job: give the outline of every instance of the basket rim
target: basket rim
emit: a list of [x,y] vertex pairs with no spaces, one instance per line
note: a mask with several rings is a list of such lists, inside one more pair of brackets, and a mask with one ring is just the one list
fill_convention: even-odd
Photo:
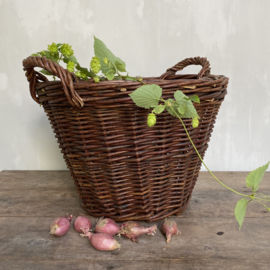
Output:
[[[199,79],[194,79],[198,74],[180,74],[178,75],[173,75],[168,79],[160,79],[160,77],[140,77],[148,84],[152,82],[158,85],[166,86],[167,84],[176,83],[181,83],[185,82],[187,83],[182,85],[198,84],[199,82],[203,83],[208,82],[210,85],[215,83],[221,79],[224,80],[230,79],[224,75],[207,75]],[[144,86],[141,82],[136,81],[118,80],[110,80],[101,81],[97,83],[92,79],[86,80],[81,80],[81,79],[76,82],[74,80],[74,87],[81,85],[86,85],[87,87],[100,88],[102,85],[102,88],[106,86],[111,87],[113,86],[117,87],[121,87],[122,85],[131,86]],[[40,89],[45,86],[61,84],[63,80],[57,79],[54,81],[50,80],[46,81],[38,81],[36,85],[36,90]]]
[[[83,108],[86,100],[81,97],[77,90],[85,88],[88,90],[103,90],[107,89],[112,90],[114,89],[122,91],[126,91],[126,95],[142,85],[142,81],[111,80],[112,81],[107,80],[97,83],[92,79],[86,81],[80,80],[72,73],[65,69],[57,63],[51,61],[43,57],[37,57],[31,56],[23,60],[23,64],[27,79],[29,82],[31,96],[39,105],[41,102],[36,95],[36,91],[44,87],[50,87],[51,90],[61,84],[68,102],[72,107]],[[188,58],[180,62],[174,66],[168,69],[165,73],[158,77],[142,77],[142,78],[146,84],[158,84],[162,89],[171,88],[190,89],[194,91],[196,88],[203,87],[213,88],[214,93],[216,91],[215,87],[220,88],[224,87],[228,82],[228,78],[223,75],[210,75],[210,64],[207,58],[196,57],[194,58]],[[201,65],[202,68],[198,74],[182,74],[178,75],[175,73],[190,65]],[[52,74],[61,79],[56,81],[49,81],[48,78],[39,72],[34,70],[35,67],[44,68]],[[125,90],[120,88],[129,88]]]

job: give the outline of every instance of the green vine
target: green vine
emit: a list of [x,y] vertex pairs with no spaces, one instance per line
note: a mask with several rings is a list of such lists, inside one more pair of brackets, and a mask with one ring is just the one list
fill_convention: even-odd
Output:
[[[157,120],[156,115],[160,114],[165,110],[173,116],[179,119],[191,143],[199,158],[207,170],[220,185],[243,197],[237,203],[235,209],[235,216],[239,224],[240,230],[246,213],[247,203],[254,201],[264,206],[270,212],[270,208],[261,201],[270,202],[270,196],[260,193],[256,193],[260,183],[268,167],[270,162],[263,166],[256,169],[248,174],[246,181],[247,187],[252,188],[252,194],[246,195],[236,191],[222,183],[210,170],[206,165],[190,136],[183,119],[192,119],[191,125],[194,129],[198,127],[200,118],[192,102],[200,103],[199,97],[195,95],[189,97],[179,90],[175,91],[174,95],[174,99],[171,98],[167,100],[162,99],[162,88],[156,84],[147,85],[140,76],[135,77],[129,76],[126,70],[126,66],[125,62],[111,52],[102,41],[94,37],[94,49],[95,55],[91,60],[89,68],[81,67],[75,56],[72,48],[69,44],[55,43],[48,45],[48,50],[44,50],[31,55],[44,57],[59,64],[64,62],[68,71],[72,73],[82,80],[87,80],[92,79],[97,83],[106,80],[116,80],[137,81],[144,84],[131,93],[130,96],[136,105],[148,110],[152,109],[147,118],[147,123],[149,127],[153,127]],[[40,72],[48,76],[53,76],[54,80],[56,79],[51,73],[44,69],[41,69]],[[263,198],[257,197],[262,196]]]
[[[223,183],[212,173],[203,160],[200,154],[190,136],[185,124],[184,123],[183,118],[191,118],[192,120],[191,124],[193,128],[197,128],[199,124],[199,117],[195,108],[192,102],[200,103],[199,97],[195,95],[188,98],[182,91],[178,90],[174,93],[174,99],[165,100],[161,98],[162,94],[162,89],[156,85],[146,85],[148,86],[143,86],[137,89],[130,95],[136,105],[143,108],[148,109],[153,108],[151,113],[149,113],[147,121],[148,126],[151,127],[156,124],[156,114],[162,113],[165,109],[172,115],[179,119],[191,143],[199,158],[207,170],[213,177],[214,179],[224,187],[237,194],[245,198],[240,199],[237,203],[235,209],[235,216],[239,224],[239,229],[241,229],[246,212],[247,204],[252,201],[258,202],[262,205],[270,212],[270,207],[269,207],[260,201],[270,201],[269,199],[264,199],[257,196],[262,196],[265,198],[270,198],[270,196],[267,196],[261,193],[257,194],[256,192],[263,177],[268,167],[270,162],[263,166],[253,171],[247,176],[246,181],[247,186],[252,188],[252,194],[246,195],[234,190]],[[249,200],[244,199],[248,197]]]

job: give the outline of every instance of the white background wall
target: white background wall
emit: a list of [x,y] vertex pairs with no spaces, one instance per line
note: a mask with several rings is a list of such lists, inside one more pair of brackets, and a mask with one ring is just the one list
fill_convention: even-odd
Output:
[[[205,160],[211,170],[250,171],[270,161],[270,15],[270,1],[262,0],[131,0],[15,0],[0,0],[0,170],[47,170],[66,169],[66,167],[50,126],[43,109],[31,99],[22,66],[22,60],[34,52],[44,49],[53,42],[63,42],[72,44],[76,55],[82,65],[88,66],[93,53],[93,34],[101,39],[113,52],[127,63],[127,68],[131,75],[159,76],[168,68],[187,57],[206,56],[211,64],[213,74],[224,74],[230,78],[227,97],[221,108]],[[199,66],[187,67],[182,73],[199,72]]]

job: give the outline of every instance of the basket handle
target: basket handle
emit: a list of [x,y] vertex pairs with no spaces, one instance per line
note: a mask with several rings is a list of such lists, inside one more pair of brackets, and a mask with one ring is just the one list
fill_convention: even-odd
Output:
[[198,74],[197,77],[197,79],[201,79],[204,75],[209,75],[210,73],[211,67],[210,69],[210,64],[206,57],[202,58],[203,57],[196,57],[194,58],[187,58],[180,62],[174,66],[168,69],[167,70],[165,73],[160,76],[160,79],[165,79],[169,76],[171,75],[175,75],[176,72],[181,70],[186,67],[190,65],[201,65],[202,67],[202,68]]
[[84,104],[82,99],[74,89],[73,81],[78,79],[77,77],[62,67],[57,63],[50,60],[45,57],[39,57],[31,56],[23,60],[23,66],[25,71],[26,71],[25,75],[29,83],[30,91],[31,96],[36,102],[40,104],[38,98],[35,93],[37,80],[48,81],[48,79],[40,73],[34,70],[34,67],[39,67],[45,69],[53,75],[58,77],[61,81],[63,86],[64,92],[68,101],[72,107],[82,108]]

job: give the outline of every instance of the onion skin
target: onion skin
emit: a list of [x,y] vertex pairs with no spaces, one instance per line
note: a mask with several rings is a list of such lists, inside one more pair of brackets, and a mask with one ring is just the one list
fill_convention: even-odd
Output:
[[113,236],[119,233],[120,232],[120,228],[118,224],[113,220],[108,218],[104,218],[106,219],[100,219],[96,225],[95,230],[98,233],[103,233],[107,234],[111,236]]
[[178,230],[176,222],[172,220],[165,219],[165,220],[162,225],[162,232],[166,235],[167,239],[167,243],[169,243],[171,239],[172,236],[175,235],[181,234],[182,233]]
[[139,223],[133,221],[129,221],[124,223],[120,226],[120,235],[122,235],[130,239],[135,242],[138,242],[137,237],[147,233],[149,235],[154,235],[156,231],[157,227],[155,224],[154,226],[147,228],[145,227],[140,225]]
[[121,248],[121,245],[111,236],[107,234],[103,233],[93,233],[89,232],[84,235],[81,236],[87,236],[89,239],[94,248],[101,251],[110,251]]
[[67,213],[67,218],[65,217],[60,217],[54,220],[51,225],[50,228],[50,234],[52,234],[56,236],[62,236],[68,232],[70,225],[70,223],[72,219],[72,215],[69,216]]
[[90,220],[86,217],[82,216],[78,216],[75,221],[74,224],[74,228],[77,232],[86,234],[92,227],[92,224]]

